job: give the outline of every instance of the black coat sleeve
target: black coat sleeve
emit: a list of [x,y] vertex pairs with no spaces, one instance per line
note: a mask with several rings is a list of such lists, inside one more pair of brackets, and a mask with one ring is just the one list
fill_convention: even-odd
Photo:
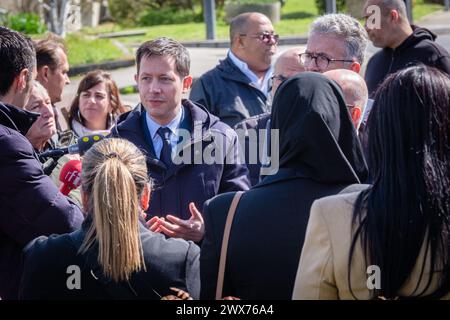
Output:
[[193,101],[204,106],[210,112],[214,114],[214,108],[213,103],[211,100],[211,95],[209,91],[208,92],[208,87],[205,83],[205,79],[202,77],[195,81],[191,89],[189,97],[189,100]]
[[70,232],[79,228],[83,220],[83,216],[80,208],[63,195],[49,177],[44,174],[40,163],[36,158],[32,147],[26,138],[14,131],[9,134],[3,134],[0,138],[0,176],[2,180],[0,187],[0,231],[18,243],[24,246],[38,236]]

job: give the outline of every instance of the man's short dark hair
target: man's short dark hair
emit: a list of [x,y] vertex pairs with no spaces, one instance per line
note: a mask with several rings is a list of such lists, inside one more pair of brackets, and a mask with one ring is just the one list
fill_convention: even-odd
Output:
[[14,31],[4,27],[0,27],[0,97],[7,94],[15,79],[23,69],[29,69],[29,78],[26,80],[29,81],[36,64],[36,56],[34,47],[31,39],[16,31]]
[[169,56],[174,58],[177,72],[180,76],[184,77],[189,75],[190,65],[190,58],[188,50],[180,43],[176,41],[165,37],[161,37],[156,39],[146,42],[141,45],[137,51],[136,55],[137,71],[139,75],[140,66],[142,58],[148,58],[152,56]]
[[36,55],[37,63],[37,70],[44,66],[48,66],[53,72],[57,68],[60,63],[59,57],[57,53],[59,49],[63,51],[67,55],[67,51],[63,39],[53,34],[49,34],[46,38],[35,42]]
[[388,14],[391,10],[395,10],[404,18],[408,19],[407,12],[406,3],[402,0],[382,0],[378,3],[380,6],[383,14]]

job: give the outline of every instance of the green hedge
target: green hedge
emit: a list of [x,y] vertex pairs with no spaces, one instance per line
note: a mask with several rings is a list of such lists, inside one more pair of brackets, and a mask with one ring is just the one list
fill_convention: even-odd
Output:
[[150,9],[140,15],[138,19],[138,24],[142,26],[166,25],[173,24],[180,24],[192,22],[203,22],[203,16],[201,12],[197,12],[192,10],[179,10],[176,8],[163,8],[165,9],[155,10]]
[[[315,0],[316,4],[319,14],[324,14],[326,11],[326,0]],[[338,12],[342,12],[345,11],[345,0],[336,0],[336,3]],[[360,0],[362,1],[364,0]]]
[[36,14],[32,13],[18,13],[20,14],[8,15],[6,17],[6,25],[11,29],[27,34],[43,34],[46,30],[45,24],[41,23],[40,17]]

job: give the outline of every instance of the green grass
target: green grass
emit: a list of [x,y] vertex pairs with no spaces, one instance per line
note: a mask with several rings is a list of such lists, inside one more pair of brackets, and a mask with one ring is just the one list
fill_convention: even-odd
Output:
[[424,0],[416,0],[413,9],[413,17],[414,21],[421,20],[419,19],[431,13],[444,8],[444,6],[443,5],[435,4],[424,4]]
[[90,39],[78,34],[70,34],[65,38],[68,51],[68,56],[69,64],[72,66],[90,63],[94,63],[106,61],[122,59],[128,57],[108,39]]

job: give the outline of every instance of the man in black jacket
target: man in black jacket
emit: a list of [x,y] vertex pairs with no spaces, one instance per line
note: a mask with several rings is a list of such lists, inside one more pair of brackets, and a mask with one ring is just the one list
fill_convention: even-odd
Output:
[[0,175],[1,179],[0,190],[0,299],[17,299],[19,281],[22,271],[21,262],[22,248],[29,242],[38,236],[70,232],[80,227],[83,220],[83,216],[79,208],[60,193],[49,177],[44,174],[40,163],[33,147],[25,136],[38,115],[15,107],[22,107],[28,102],[36,71],[36,62],[35,53],[31,40],[16,32],[0,26]]
[[225,60],[220,61],[220,64],[200,77],[193,85],[190,95],[190,99],[205,106],[210,112],[232,127],[244,119],[269,111],[266,104],[270,92],[269,81],[272,75],[271,60],[277,49],[278,35],[274,34],[274,29],[270,20],[263,14],[253,12],[240,14],[232,20],[230,26],[230,50]]
[[[383,48],[372,57],[368,64],[365,77],[368,87],[370,95],[372,98],[377,88],[388,75],[413,64],[421,63],[438,68],[450,75],[450,54],[442,47],[435,42],[436,37],[433,33],[426,29],[410,25],[407,15],[406,6],[402,0],[368,0],[365,5],[366,29],[370,39],[376,47]],[[377,16],[378,7],[380,10]]]

